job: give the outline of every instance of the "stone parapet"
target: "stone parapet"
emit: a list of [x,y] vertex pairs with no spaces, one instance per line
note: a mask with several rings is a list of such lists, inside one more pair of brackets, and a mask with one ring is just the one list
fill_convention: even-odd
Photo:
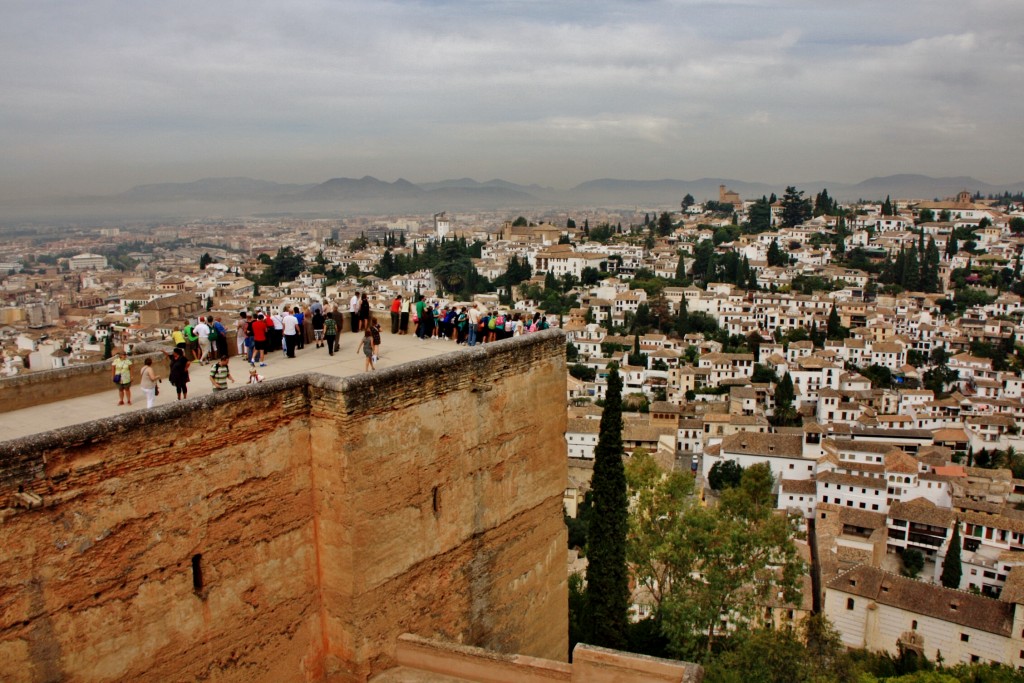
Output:
[[[0,413],[98,393],[114,389],[111,374],[111,360],[105,360],[100,362],[68,366],[64,368],[28,372],[10,377],[0,378]],[[165,360],[163,353],[149,353],[131,356],[134,363],[133,369],[138,373],[145,357],[152,357],[154,362]]]
[[702,667],[695,664],[639,655],[581,644],[575,646],[572,664],[519,655],[505,655],[478,648],[405,634],[399,637],[396,653],[397,667],[374,677],[370,683],[549,683],[701,683],[704,678]]

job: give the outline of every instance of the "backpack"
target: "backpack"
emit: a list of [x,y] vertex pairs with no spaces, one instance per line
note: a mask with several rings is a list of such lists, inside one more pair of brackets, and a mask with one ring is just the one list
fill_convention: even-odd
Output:
[[248,320],[245,333],[247,337],[254,337],[253,324],[254,320]]
[[217,340],[218,334],[215,328],[211,326],[208,338],[211,341]]
[[489,330],[495,330],[496,328],[496,318],[494,317],[489,317],[488,321],[487,326]]

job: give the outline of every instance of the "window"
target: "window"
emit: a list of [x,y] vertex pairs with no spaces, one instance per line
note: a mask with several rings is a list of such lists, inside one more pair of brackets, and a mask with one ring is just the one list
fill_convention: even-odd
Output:
[[202,554],[194,554],[191,559],[192,570],[193,590],[196,595],[202,596],[204,586],[204,582],[202,568]]
[[917,620],[913,620],[912,619],[911,630],[917,630],[918,624]]
[[853,610],[855,606],[855,602],[853,598],[849,598],[848,597],[846,606],[847,610]]
[[964,633],[960,633],[960,641],[963,642],[969,642],[969,634]]

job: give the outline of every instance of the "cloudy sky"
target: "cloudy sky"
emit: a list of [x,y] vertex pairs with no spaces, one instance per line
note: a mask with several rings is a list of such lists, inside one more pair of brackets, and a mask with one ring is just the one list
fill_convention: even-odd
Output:
[[242,175],[283,182],[316,182],[339,176],[428,181],[468,176],[568,188],[584,180],[602,177],[646,179],[717,177],[783,183],[828,179],[847,183],[898,172],[968,176],[995,183],[1024,181],[1020,160],[1024,147],[1024,2],[1017,0],[749,0],[744,1],[466,0],[435,1],[325,0],[262,1],[2,0],[0,15],[0,199],[36,195],[115,192],[142,183]]

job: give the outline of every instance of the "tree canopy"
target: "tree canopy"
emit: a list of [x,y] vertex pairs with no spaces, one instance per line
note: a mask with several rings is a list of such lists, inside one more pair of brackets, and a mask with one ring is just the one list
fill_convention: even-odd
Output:
[[811,201],[803,197],[804,192],[796,190],[794,186],[788,186],[781,200],[782,205],[781,220],[781,224],[785,227],[794,227],[801,224],[812,217],[812,208]]

